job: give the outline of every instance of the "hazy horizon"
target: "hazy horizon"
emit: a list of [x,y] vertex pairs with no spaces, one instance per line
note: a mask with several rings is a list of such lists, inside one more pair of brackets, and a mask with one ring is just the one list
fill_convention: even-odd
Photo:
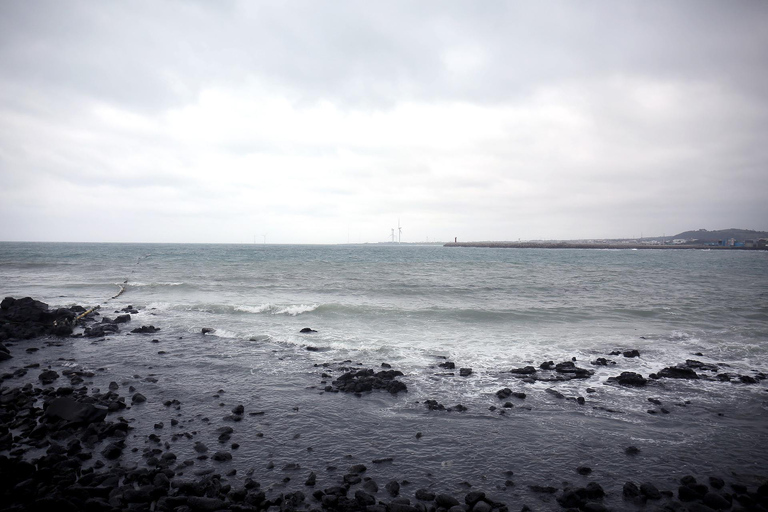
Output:
[[593,2],[394,2],[378,3],[291,1],[276,4],[233,0],[215,3],[178,1],[117,3],[37,0],[0,4],[0,240],[165,243],[240,243],[307,244],[386,242],[400,222],[402,242],[612,239],[669,235],[706,226],[735,226],[751,229],[768,218],[768,96],[768,31],[768,3],[755,1]]

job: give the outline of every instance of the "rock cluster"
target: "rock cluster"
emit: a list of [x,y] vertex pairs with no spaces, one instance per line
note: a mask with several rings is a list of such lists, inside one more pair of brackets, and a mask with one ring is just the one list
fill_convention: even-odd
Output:
[[402,372],[389,369],[376,372],[372,369],[362,369],[355,371],[348,371],[332,382],[331,386],[326,386],[325,390],[334,392],[338,391],[352,393],[358,393],[367,392],[377,389],[385,390],[393,394],[400,392],[406,392],[407,388],[406,384],[396,379],[396,377],[403,376]]
[[[47,304],[28,297],[18,299],[7,297],[0,302],[0,341],[28,339],[46,335],[67,336],[73,332],[73,322],[77,315],[86,310],[78,305],[70,308],[60,308],[51,310]],[[3,354],[8,352],[0,349]]]

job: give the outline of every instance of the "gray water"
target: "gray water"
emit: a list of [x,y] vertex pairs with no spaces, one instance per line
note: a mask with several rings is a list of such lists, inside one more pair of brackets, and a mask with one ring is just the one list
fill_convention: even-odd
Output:
[[[17,365],[41,359],[97,371],[92,385],[104,389],[110,380],[134,385],[151,400],[124,413],[140,430],[177,416],[180,426],[161,433],[197,432],[197,441],[225,423],[235,427],[232,467],[278,489],[300,488],[310,469],[317,472],[319,487],[333,485],[350,464],[364,462],[381,486],[390,478],[409,479],[413,486],[456,492],[482,488],[511,503],[526,501],[556,508],[555,503],[531,494],[527,486],[599,480],[615,497],[626,480],[651,481],[670,487],[683,474],[753,477],[768,476],[768,395],[765,384],[750,385],[705,381],[660,380],[638,390],[606,384],[607,377],[631,370],[645,375],[689,359],[730,365],[727,372],[746,375],[768,370],[768,256],[766,252],[488,249],[387,245],[335,246],[70,244],[0,243],[0,295],[31,296],[53,305],[102,305],[102,316],[131,304],[140,310],[129,326],[154,324],[162,329],[155,336],[127,335],[128,329],[105,340],[75,339],[35,354],[20,353],[11,363]],[[393,396],[379,391],[359,397],[321,391],[343,365],[377,368],[383,361],[404,372],[408,392]],[[524,383],[507,372],[510,368],[574,358],[579,366],[595,370],[593,378],[562,383]],[[502,415],[488,408],[504,404],[493,394],[503,386],[529,394]],[[234,425],[221,420],[239,402],[249,411],[265,411]],[[446,359],[473,370],[471,377],[450,376],[436,365]],[[422,402],[428,399],[469,408],[467,412],[427,411]],[[190,440],[173,443],[180,460],[196,456]],[[649,414],[649,397],[660,399],[670,414]],[[569,397],[585,396],[584,406],[546,393],[551,386]],[[606,355],[615,349],[639,349],[640,359]],[[599,368],[588,363],[598,357],[608,357],[618,364]],[[164,407],[161,401],[174,398],[183,403],[180,413]],[[582,464],[594,468],[591,477],[578,476],[574,469]],[[629,444],[642,450],[635,458],[623,454]],[[216,336],[201,336],[201,327],[216,328]],[[281,470],[290,462],[300,463],[300,470]],[[317,329],[317,334],[299,334],[301,327]],[[394,461],[375,465],[370,461],[388,457]],[[123,283],[126,292],[110,301]],[[194,470],[212,463],[197,461]]]

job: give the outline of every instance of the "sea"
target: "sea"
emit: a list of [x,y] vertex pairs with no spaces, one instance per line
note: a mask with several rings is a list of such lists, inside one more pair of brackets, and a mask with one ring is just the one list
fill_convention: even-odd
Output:
[[[56,356],[53,364],[94,370],[94,385],[129,384],[151,398],[141,407],[123,411],[138,429],[160,422],[178,418],[177,431],[213,436],[232,406],[243,403],[248,416],[234,427],[233,461],[223,463],[275,490],[301,488],[310,470],[325,484],[336,483],[348,465],[364,462],[380,485],[394,478],[413,487],[454,493],[483,489],[505,501],[557,508],[551,497],[533,492],[530,486],[598,481],[619,502],[624,481],[649,482],[672,490],[684,474],[759,481],[768,477],[768,386],[738,381],[658,379],[641,388],[621,387],[608,379],[627,370],[647,376],[690,359],[715,365],[732,375],[758,376],[768,370],[768,252],[715,250],[618,250],[469,248],[406,244],[323,245],[266,245],[22,243],[0,242],[0,296],[35,297],[51,306],[100,306],[100,315],[112,317],[129,305],[140,311],[118,334],[103,339],[73,338],[43,351],[15,356],[15,365]],[[355,395],[324,390],[348,368],[382,368],[382,362],[400,371],[409,391],[392,395],[381,390]],[[568,361],[595,372],[590,378],[556,382],[525,382],[509,369]],[[192,444],[182,437],[175,446],[180,459],[196,460],[196,469],[214,462],[196,459]],[[499,400],[495,392],[503,388],[526,393],[526,399]],[[161,328],[155,335],[130,334],[140,324]],[[434,400],[453,410],[428,410],[425,400]],[[182,403],[178,411],[161,403],[172,398]],[[640,357],[609,354],[635,349]],[[582,465],[593,470],[587,477],[575,472]],[[600,357],[610,360],[608,366],[590,363]],[[459,368],[471,368],[471,375],[460,377]],[[634,456],[625,452],[630,445],[640,450]],[[453,361],[455,370],[440,366]]]

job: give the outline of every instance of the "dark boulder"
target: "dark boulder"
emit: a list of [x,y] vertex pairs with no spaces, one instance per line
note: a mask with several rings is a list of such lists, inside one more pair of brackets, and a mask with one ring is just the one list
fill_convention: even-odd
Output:
[[114,319],[113,323],[117,324],[126,323],[132,320],[130,314],[124,314],[118,316]]
[[630,350],[624,351],[622,355],[626,358],[631,358],[640,357],[640,353],[637,349],[634,349]]
[[332,382],[331,390],[336,391],[358,393],[367,392],[377,389],[385,390],[393,394],[407,391],[407,386],[396,378],[404,374],[399,371],[389,369],[380,371],[375,374],[373,369],[363,369],[356,371],[351,371],[344,374],[336,380]]
[[511,373],[517,375],[530,375],[534,374],[538,370],[532,366],[525,366],[527,367],[513,369],[509,371]]
[[416,500],[417,499],[423,501],[433,501],[435,498],[435,494],[425,489],[418,489],[415,493]]
[[308,327],[304,327],[306,328],[303,328],[298,332],[303,333],[316,333],[317,331]]
[[108,409],[89,404],[78,402],[71,398],[67,397],[60,397],[50,401],[45,409],[44,416],[48,418],[57,419],[61,419],[71,423],[76,423],[87,424],[104,421],[108,412]]
[[445,494],[438,494],[435,498],[435,502],[438,506],[443,508],[450,509],[451,507],[460,505],[460,502],[455,498],[449,495]]
[[147,326],[142,326],[138,328],[133,329],[131,332],[132,333],[149,334],[154,333],[160,330],[160,328],[157,328],[151,325]]
[[615,382],[622,386],[637,387],[641,387],[647,385],[647,380],[642,375],[632,372],[622,372],[619,376],[613,377],[609,377],[607,380],[610,382]]
[[39,375],[39,379],[43,385],[47,385],[52,383],[61,376],[54,370],[45,370]]
[[679,366],[665,368],[656,373],[658,378],[692,379],[698,379],[699,377],[697,373],[693,369],[683,366],[677,365]]

